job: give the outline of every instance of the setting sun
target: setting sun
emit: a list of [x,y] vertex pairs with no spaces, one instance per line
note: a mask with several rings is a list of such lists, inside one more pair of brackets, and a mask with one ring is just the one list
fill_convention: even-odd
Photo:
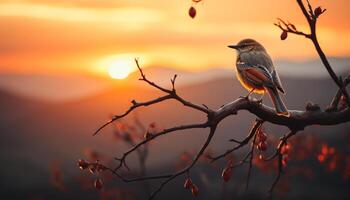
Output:
[[116,59],[111,61],[108,66],[108,72],[109,76],[115,79],[123,79],[127,78],[130,73],[134,70],[134,66],[135,64],[132,58],[116,58]]

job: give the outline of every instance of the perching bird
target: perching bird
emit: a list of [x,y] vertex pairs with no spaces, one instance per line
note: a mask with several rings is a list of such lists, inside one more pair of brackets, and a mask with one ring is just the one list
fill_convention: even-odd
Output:
[[240,41],[237,45],[231,45],[227,47],[237,49],[237,56],[236,65],[237,75],[238,79],[243,86],[249,91],[248,97],[252,92],[260,94],[268,93],[275,107],[276,112],[278,115],[289,116],[289,113],[285,105],[280,97],[279,92],[285,93],[278,75],[275,69],[272,61],[270,57],[263,46],[259,43],[252,39],[245,39]]

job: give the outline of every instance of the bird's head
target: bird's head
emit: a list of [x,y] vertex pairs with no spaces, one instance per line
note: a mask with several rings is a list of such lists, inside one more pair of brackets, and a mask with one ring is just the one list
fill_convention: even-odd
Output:
[[256,41],[252,39],[243,39],[245,40],[241,40],[237,45],[230,45],[227,47],[231,48],[236,49],[238,53],[248,52],[249,51],[254,50],[261,51],[265,51],[264,47],[259,43]]

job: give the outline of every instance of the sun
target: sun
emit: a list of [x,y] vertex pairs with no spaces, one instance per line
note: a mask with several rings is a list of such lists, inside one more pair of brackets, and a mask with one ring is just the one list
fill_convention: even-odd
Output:
[[111,78],[116,79],[123,79],[127,78],[132,71],[134,71],[134,66],[135,64],[131,58],[125,58],[121,57],[119,58],[115,58],[115,59],[110,61],[108,65],[108,73]]

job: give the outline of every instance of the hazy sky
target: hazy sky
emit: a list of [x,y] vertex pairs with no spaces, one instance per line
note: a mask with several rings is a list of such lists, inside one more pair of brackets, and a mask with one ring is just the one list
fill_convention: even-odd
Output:
[[[162,66],[198,70],[213,67],[229,67],[233,65],[235,52],[227,48],[227,45],[248,37],[254,38],[264,44],[274,59],[286,59],[297,60],[317,57],[311,42],[301,37],[291,36],[285,41],[279,41],[280,30],[272,25],[278,17],[294,22],[300,30],[307,30],[306,23],[294,0],[206,0],[196,5],[198,16],[193,20],[187,15],[188,8],[192,5],[191,0],[15,0],[1,0],[0,7],[0,73],[14,72],[25,73],[52,73],[105,74],[106,60],[118,58],[126,59],[139,56],[144,66]],[[321,5],[328,10],[320,19],[318,26],[319,40],[327,55],[332,56],[349,56],[350,44],[350,0],[311,0],[313,5]]]

